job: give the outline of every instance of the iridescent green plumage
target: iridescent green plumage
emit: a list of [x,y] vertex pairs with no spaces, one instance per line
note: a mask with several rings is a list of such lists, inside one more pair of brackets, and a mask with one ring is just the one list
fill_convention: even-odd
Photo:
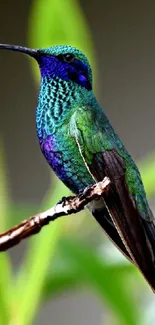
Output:
[[155,291],[155,227],[154,218],[148,204],[145,192],[139,172],[135,164],[112,127],[109,121],[99,105],[92,91],[92,75],[91,68],[87,59],[83,53],[74,47],[68,46],[57,46],[44,49],[33,50],[15,46],[5,45],[0,45],[0,48],[24,52],[30,55],[36,59],[39,65],[41,73],[41,83],[36,118],[37,131],[41,149],[46,159],[57,175],[73,192],[77,193],[93,183],[100,181],[107,175],[110,180],[110,189],[103,196],[100,200],[96,200],[87,205],[89,209],[110,238],[130,261],[136,264],[152,287]]
[[96,166],[99,170],[103,169],[101,153],[103,153],[106,151],[110,151],[115,150],[119,156],[123,159],[125,176],[126,185],[128,186],[128,189],[134,200],[137,208],[142,216],[148,220],[152,220],[152,214],[150,214],[150,209],[149,209],[144,188],[142,182],[141,177],[137,168],[131,157],[126,150],[124,146],[120,140],[101,109],[98,105],[94,106],[84,106],[76,110],[76,112],[72,115],[70,124],[71,126],[71,132],[75,137],[80,148],[85,161],[88,166],[92,165],[94,158],[95,154],[95,160],[99,159],[98,160],[98,166]]

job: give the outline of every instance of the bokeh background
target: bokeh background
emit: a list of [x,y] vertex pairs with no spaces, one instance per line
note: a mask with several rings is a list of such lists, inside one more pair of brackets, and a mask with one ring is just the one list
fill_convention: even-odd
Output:
[[[95,90],[100,103],[129,151],[140,167],[152,210],[154,211],[155,181],[155,134],[154,130],[155,112],[155,3],[151,1],[112,1],[35,0],[11,1],[1,1],[0,30],[0,43],[9,43],[37,47],[49,46],[58,43],[76,45],[87,53],[93,67]],[[109,242],[92,217],[84,212],[55,222],[42,231],[42,233],[10,250],[9,254],[0,254],[0,325],[52,324],[57,325],[97,324],[114,325],[149,325],[155,322],[154,296],[142,277]],[[35,112],[39,83],[39,76],[36,63],[22,54],[0,51],[0,58],[0,177],[0,232],[29,216],[52,205],[63,196],[68,194],[68,190],[57,181],[41,154],[37,140],[35,126]]]

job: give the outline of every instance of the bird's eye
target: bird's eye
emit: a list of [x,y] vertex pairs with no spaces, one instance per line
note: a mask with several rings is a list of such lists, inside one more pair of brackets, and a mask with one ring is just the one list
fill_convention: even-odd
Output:
[[68,53],[64,54],[58,55],[59,59],[65,62],[69,62],[67,63],[73,62],[75,58],[74,54],[70,53]]

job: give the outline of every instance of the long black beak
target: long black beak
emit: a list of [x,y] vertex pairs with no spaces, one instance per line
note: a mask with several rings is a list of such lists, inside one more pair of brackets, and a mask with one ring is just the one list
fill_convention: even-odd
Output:
[[36,59],[38,58],[39,54],[37,49],[32,49],[20,46],[7,44],[0,44],[0,49],[6,50],[15,51],[21,52],[27,54],[32,57]]

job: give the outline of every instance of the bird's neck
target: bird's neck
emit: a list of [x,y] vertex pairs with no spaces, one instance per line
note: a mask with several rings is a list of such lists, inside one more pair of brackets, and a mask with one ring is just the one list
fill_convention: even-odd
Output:
[[45,77],[41,79],[41,83],[38,101],[38,105],[36,115],[36,122],[37,130],[39,138],[44,137],[55,132],[56,128],[61,126],[69,117],[78,106],[85,105],[90,105],[94,97],[93,92],[86,89],[70,81],[63,80],[57,77],[51,78]]

